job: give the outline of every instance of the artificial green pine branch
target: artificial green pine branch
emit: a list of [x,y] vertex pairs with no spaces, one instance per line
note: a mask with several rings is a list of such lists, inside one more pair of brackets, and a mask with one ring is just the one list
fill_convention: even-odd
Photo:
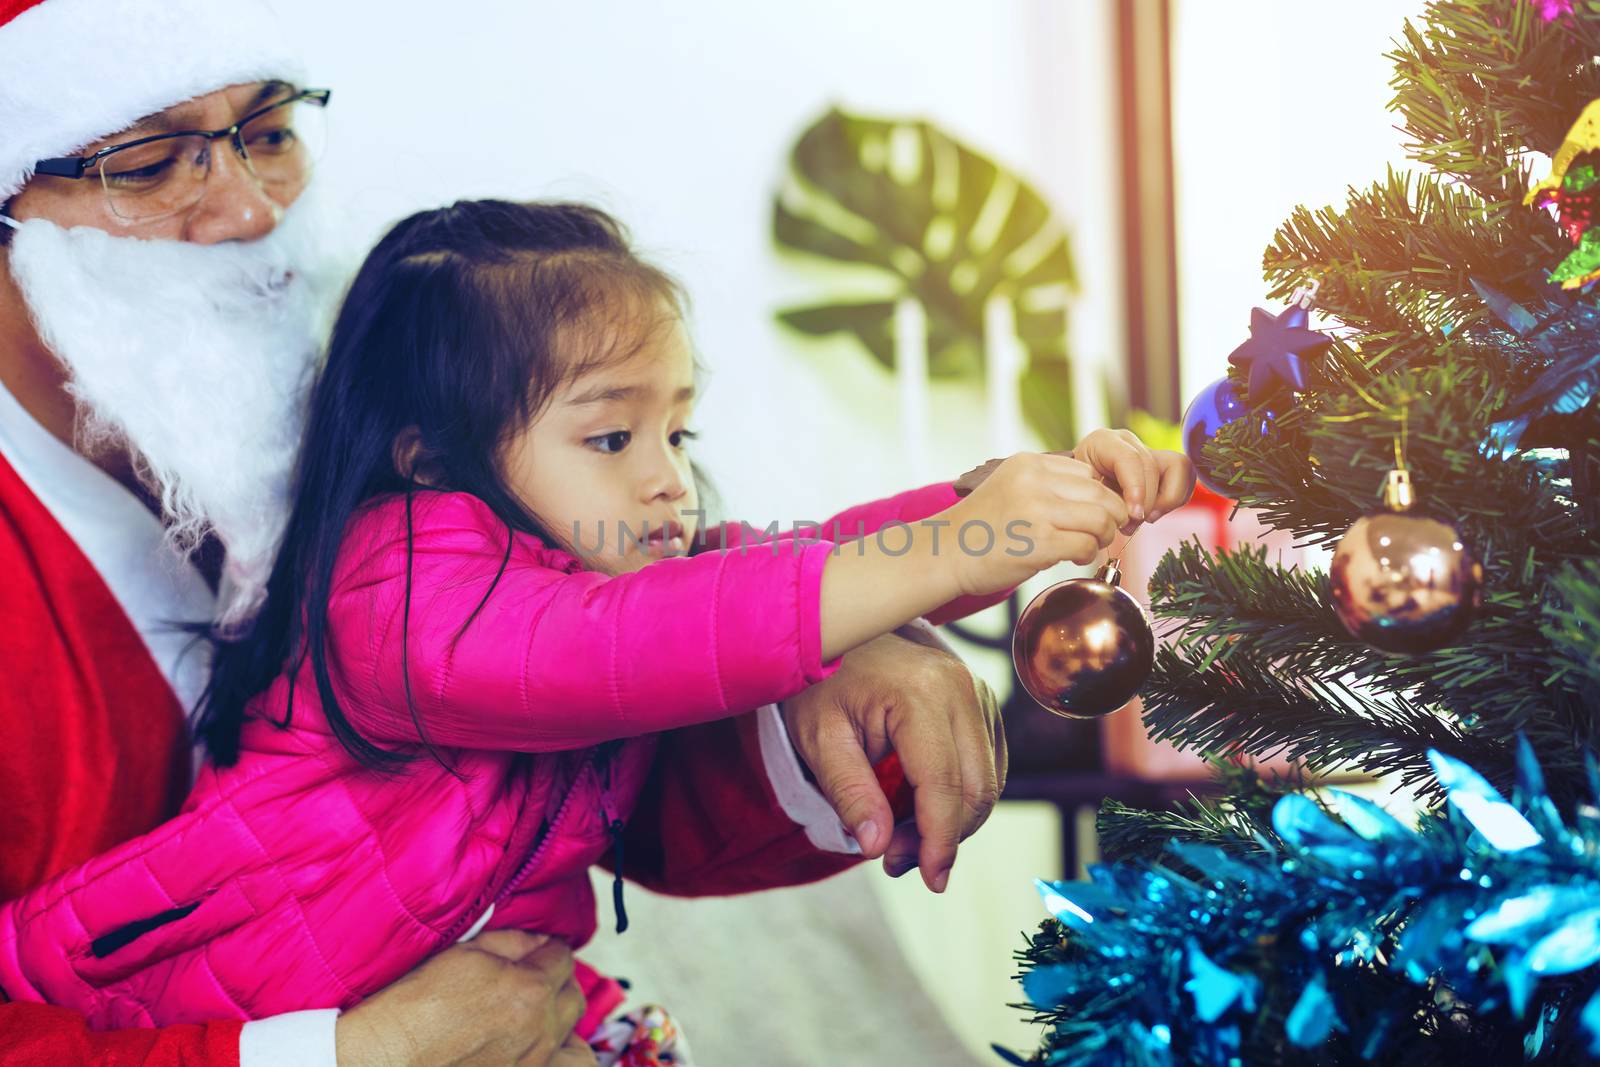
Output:
[[1258,852],[1279,844],[1271,823],[1271,808],[1282,795],[1305,784],[1302,775],[1295,774],[1284,780],[1263,777],[1253,764],[1213,759],[1214,795],[1193,795],[1169,809],[1146,810],[1111,800],[1102,807],[1097,820],[1097,834],[1101,855],[1109,861],[1159,858],[1173,839],[1222,847],[1232,852]]
[[1551,154],[1573,121],[1573,100],[1585,101],[1600,94],[1600,79],[1590,59],[1600,52],[1596,23],[1584,18],[1543,19],[1535,3],[1510,4],[1497,0],[1431,4],[1419,21],[1407,23],[1391,58],[1395,64],[1393,109],[1402,116],[1408,156],[1444,175],[1460,178],[1488,202],[1518,203],[1526,186],[1518,159],[1526,148]]
[[[1189,542],[1163,558],[1149,584],[1157,616],[1169,621],[1169,638],[1195,665],[1250,672],[1253,660],[1266,659],[1283,675],[1307,679],[1347,679],[1375,695],[1403,697],[1460,725],[1477,740],[1508,746],[1519,732],[1528,735],[1540,760],[1564,780],[1576,780],[1583,766],[1576,756],[1584,744],[1599,742],[1598,725],[1577,700],[1582,682],[1553,670],[1539,604],[1511,589],[1498,589],[1471,641],[1424,656],[1394,656],[1378,652],[1347,635],[1330,608],[1326,574],[1270,563],[1263,547],[1247,546],[1233,552],[1213,553]],[[1574,645],[1593,634],[1579,623],[1574,630]],[[1382,720],[1372,724],[1375,739],[1388,731]]]
[[1467,327],[1483,317],[1482,304],[1470,285],[1471,276],[1497,278],[1513,297],[1526,296],[1542,285],[1552,259],[1535,260],[1530,250],[1552,226],[1542,216],[1519,206],[1516,212],[1487,207],[1471,190],[1391,169],[1385,179],[1364,190],[1351,189],[1345,208],[1297,209],[1277,232],[1264,257],[1265,273],[1273,285],[1271,295],[1279,299],[1312,276],[1322,281],[1316,300],[1324,312],[1361,331],[1428,333]]
[[1547,683],[1590,693],[1600,702],[1600,560],[1589,559],[1566,567],[1552,578],[1549,605],[1543,617],[1543,634],[1549,640],[1551,653]]
[[1472,761],[1490,771],[1506,772],[1510,755],[1495,745],[1478,745],[1434,711],[1402,696],[1374,694],[1352,680],[1290,676],[1268,662],[1237,655],[1228,666],[1206,665],[1202,656],[1169,646],[1158,649],[1155,667],[1144,693],[1146,707],[1144,721],[1152,737],[1202,752],[1263,758],[1280,755],[1303,763],[1310,772],[1324,772],[1350,766],[1372,774],[1398,774],[1404,782],[1427,781],[1427,752],[1432,747]]

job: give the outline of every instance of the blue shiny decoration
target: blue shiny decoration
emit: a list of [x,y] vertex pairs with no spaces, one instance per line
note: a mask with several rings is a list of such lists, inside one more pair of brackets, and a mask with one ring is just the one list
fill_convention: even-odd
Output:
[[1600,992],[1596,992],[1588,1001],[1582,1010],[1580,1016],[1580,1022],[1589,1037],[1588,1048],[1590,1056],[1600,1056]]
[[1322,972],[1318,972],[1305,987],[1285,1023],[1286,1034],[1292,1043],[1302,1048],[1314,1048],[1322,1044],[1332,1032],[1338,1020],[1333,1001],[1327,990],[1326,980]]
[[1483,331],[1488,342],[1519,352],[1542,367],[1540,375],[1506,405],[1482,446],[1486,454],[1506,459],[1520,449],[1522,438],[1534,421],[1551,414],[1568,415],[1586,408],[1600,393],[1600,308],[1588,299],[1549,301],[1536,313],[1474,278],[1471,283],[1500,323]]
[[1536,1059],[1542,1050],[1547,1033],[1547,1025],[1555,1020],[1556,1009],[1552,1006],[1541,1013],[1534,1028],[1526,1037],[1524,1043],[1524,1056],[1530,1061]]
[[[1286,794],[1273,806],[1274,839],[1240,836],[1234,848],[1173,841],[1160,861],[1095,866],[1087,883],[1039,883],[1041,894],[1067,923],[1050,925],[1045,944],[1059,947],[1023,977],[1028,1000],[1051,1018],[1050,1048],[1042,1063],[1064,1067],[1108,1067],[1112,1064],[1232,1066],[1266,1049],[1304,1049],[1304,1062],[1315,1062],[1333,1034],[1345,1031],[1350,1048],[1374,1063],[1390,1062],[1418,1040],[1418,1020],[1439,997],[1466,1013],[1525,1020],[1520,1039],[1539,1062],[1572,1062],[1581,1050],[1555,1047],[1574,1041],[1600,1056],[1600,995],[1573,1004],[1571,990],[1600,980],[1600,817],[1586,804],[1563,820],[1530,747],[1519,743],[1516,787],[1510,800],[1467,764],[1435,751],[1428,755],[1449,804],[1410,826],[1361,797],[1330,790],[1320,802],[1300,794]],[[1385,1011],[1373,1012],[1373,972],[1386,969],[1401,982],[1383,987]],[[1260,1006],[1293,1003],[1285,1018]]]
[[1329,789],[1326,800],[1329,810],[1364,839],[1375,842],[1404,840],[1410,832],[1407,827],[1379,806],[1361,797],[1340,789]]
[[1328,335],[1309,329],[1309,312],[1297,302],[1276,315],[1257,307],[1251,313],[1250,338],[1238,346],[1228,357],[1233,366],[1248,369],[1248,391],[1251,404],[1257,406],[1290,397],[1304,388],[1304,370],[1300,357],[1323,351],[1332,341]]
[[[1183,415],[1181,434],[1185,453],[1195,465],[1198,480],[1218,495],[1231,498],[1237,494],[1203,457],[1204,446],[1212,439],[1221,427],[1250,414],[1251,408],[1228,377],[1224,376],[1204,388],[1192,398]],[[1274,412],[1265,410],[1260,413],[1258,432],[1264,436],[1275,416]]]
[[1566,916],[1600,905],[1600,894],[1595,887],[1577,886],[1539,885],[1518,896],[1504,898],[1477,916],[1465,929],[1465,936],[1473,940],[1497,944],[1528,944]]
[[1532,972],[1542,975],[1567,974],[1585,969],[1600,960],[1600,908],[1591,908],[1567,918],[1555,929],[1539,940],[1528,952],[1528,967]]
[[1035,879],[1035,887],[1049,912],[1059,921],[1069,926],[1093,922],[1092,915],[1066,896],[1060,890],[1060,883],[1053,885],[1040,879]]
[[1511,806],[1481,775],[1463,763],[1436,751],[1429,751],[1429,759],[1439,783],[1446,788],[1449,800],[1496,849],[1511,851],[1531,847],[1541,842],[1541,836],[1528,819]]
[[1184,989],[1194,997],[1195,1009],[1201,1020],[1208,1023],[1214,1022],[1237,1003],[1244,1010],[1253,1010],[1255,1000],[1251,994],[1252,977],[1240,975],[1214,964],[1194,942],[1188,945],[1188,963],[1192,977],[1184,983]]

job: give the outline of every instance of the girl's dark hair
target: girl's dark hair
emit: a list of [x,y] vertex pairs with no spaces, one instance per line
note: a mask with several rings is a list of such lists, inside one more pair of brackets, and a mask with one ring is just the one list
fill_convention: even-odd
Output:
[[[329,600],[339,548],[351,519],[364,504],[386,494],[407,493],[408,570],[403,641],[409,637],[411,494],[431,488],[472,493],[507,525],[507,559],[515,531],[559,545],[504,481],[499,460],[503,445],[541,411],[557,389],[586,371],[629,354],[642,333],[659,321],[662,302],[681,315],[685,298],[675,281],[634,254],[622,226],[600,210],[583,205],[483,200],[417,213],[395,225],[369,254],[346,294],[310,404],[308,423],[296,472],[293,508],[260,612],[241,635],[217,636],[212,677],[198,709],[196,730],[217,765],[236,762],[246,705],[286,669],[292,680],[309,654],[323,713],[343,747],[368,768],[393,768],[415,757],[376,745],[351,726],[335,695],[328,664]],[[395,470],[395,441],[413,430],[418,444],[413,470],[427,470],[427,487]],[[621,316],[654,316],[598,330],[601,313],[609,327]],[[413,705],[411,712],[425,746],[431,749]]]

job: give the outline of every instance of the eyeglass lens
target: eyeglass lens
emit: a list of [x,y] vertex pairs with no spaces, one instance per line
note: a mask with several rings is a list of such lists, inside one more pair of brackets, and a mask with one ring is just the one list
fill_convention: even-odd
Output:
[[241,127],[236,138],[209,139],[200,135],[173,136],[130,146],[104,156],[97,169],[112,212],[126,221],[147,221],[187,210],[201,199],[214,162],[214,153],[243,150],[241,162],[271,196],[296,195],[306,182],[321,141],[309,129],[319,123],[322,109],[290,99],[255,116]]

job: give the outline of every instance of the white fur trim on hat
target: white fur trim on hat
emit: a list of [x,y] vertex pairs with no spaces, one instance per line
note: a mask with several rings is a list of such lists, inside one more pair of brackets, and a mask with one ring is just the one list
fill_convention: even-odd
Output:
[[275,15],[258,0],[44,0],[0,27],[0,202],[15,194],[30,178],[37,160],[70,155],[163,109],[234,84],[273,79],[300,82],[300,61],[287,45]]

